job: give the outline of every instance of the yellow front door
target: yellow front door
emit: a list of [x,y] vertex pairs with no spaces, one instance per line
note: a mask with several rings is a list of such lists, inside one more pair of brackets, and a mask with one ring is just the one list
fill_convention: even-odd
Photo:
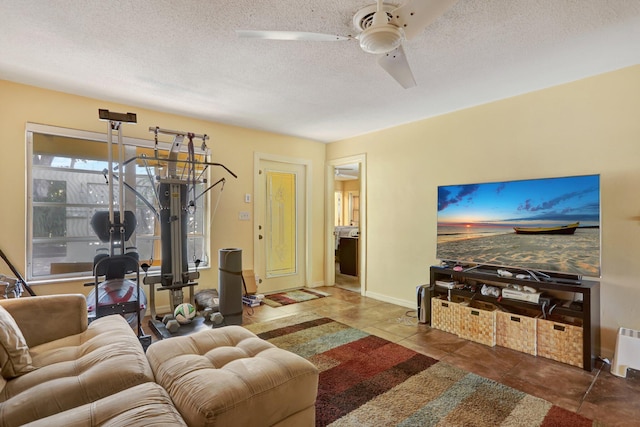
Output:
[[306,273],[305,250],[305,201],[306,169],[304,165],[266,160],[261,160],[258,175],[257,207],[263,207],[257,209],[257,249],[258,253],[256,271],[262,282],[258,284],[259,293],[264,293],[302,287],[306,285],[305,278]]

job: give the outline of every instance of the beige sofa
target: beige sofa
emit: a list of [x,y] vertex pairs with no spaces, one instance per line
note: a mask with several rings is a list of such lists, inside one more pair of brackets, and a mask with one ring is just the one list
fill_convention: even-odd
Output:
[[[52,426],[89,425],[148,425],[155,417],[156,424],[185,425],[165,390],[156,383],[142,347],[129,325],[120,315],[100,318],[88,325],[86,299],[81,295],[59,295],[0,300],[0,316],[3,346],[0,350],[2,373],[0,380],[0,425],[8,427],[27,424]],[[24,353],[16,354],[16,347]],[[9,352],[15,353],[12,361]],[[15,325],[10,325],[13,318]]]
[[[314,425],[314,407],[318,378],[317,369],[305,359],[275,347],[240,327],[228,327],[200,332],[199,337],[190,339],[174,338],[149,346],[151,360],[147,357],[134,332],[123,318],[117,315],[100,318],[88,324],[86,300],[83,295],[57,295],[0,300],[0,426],[139,426],[156,425],[179,426],[194,425],[222,425],[243,413],[243,405],[253,414],[253,425]],[[216,367],[219,361],[214,358],[209,361],[203,352],[233,354],[238,367],[247,366],[266,369],[266,373],[229,379],[232,364]],[[280,399],[284,395],[294,399],[301,389],[306,389],[306,397],[293,407],[289,401],[274,417],[265,417],[254,410],[267,408],[271,411],[282,406]],[[206,397],[217,397],[215,405],[201,413],[187,403]],[[185,370],[192,372],[190,381],[182,386],[170,383],[186,374]],[[233,393],[225,393],[218,381],[227,377],[225,388]],[[286,362],[296,369],[276,368]],[[242,389],[244,394],[238,395],[238,387],[249,387],[253,392]],[[206,375],[194,373],[201,364]],[[206,389],[218,391],[203,394]],[[227,397],[228,404],[219,403]],[[180,349],[174,349],[173,339]]]

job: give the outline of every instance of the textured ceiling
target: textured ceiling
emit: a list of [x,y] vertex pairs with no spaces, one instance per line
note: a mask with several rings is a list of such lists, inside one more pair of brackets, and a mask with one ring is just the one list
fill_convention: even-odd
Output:
[[640,0],[461,0],[418,36],[403,45],[418,86],[405,90],[377,65],[375,56],[363,52],[355,40],[328,42],[255,40],[238,38],[234,30],[277,30],[306,31],[344,35],[357,35],[352,23],[354,12],[374,1],[357,0],[0,0],[0,78],[47,88],[157,110],[329,142],[468,107],[640,63]]

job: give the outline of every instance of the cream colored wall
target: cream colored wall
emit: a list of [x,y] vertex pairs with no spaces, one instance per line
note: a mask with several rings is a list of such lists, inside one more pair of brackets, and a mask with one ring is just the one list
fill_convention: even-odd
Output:
[[350,225],[349,218],[350,218],[349,211],[349,193],[354,192],[359,192],[360,185],[359,180],[347,180],[345,181],[336,181],[336,184],[341,182],[342,201],[343,199],[342,208],[342,224]]
[[342,181],[343,185],[342,190],[348,194],[348,192],[359,191],[359,181],[357,180],[345,180],[347,181]]
[[415,286],[428,282],[429,266],[435,264],[437,185],[455,184],[580,174],[601,174],[602,229],[601,332],[603,354],[610,357],[615,346],[615,336],[619,326],[640,329],[640,198],[637,194],[640,186],[640,65],[602,75],[330,144],[327,148],[328,161],[365,152],[367,157],[367,295],[415,306]]
[[[324,276],[324,180],[325,144],[266,132],[257,131],[173,115],[145,109],[45,90],[0,80],[0,146],[3,157],[0,167],[0,192],[2,196],[0,246],[21,273],[25,271],[26,193],[25,126],[27,122],[106,133],[106,123],[98,120],[98,108],[105,108],[112,111],[137,113],[138,124],[123,126],[124,136],[153,139],[148,130],[150,126],[204,133],[211,136],[208,146],[212,149],[212,160],[224,164],[239,176],[237,180],[215,167],[211,183],[224,176],[227,180],[211,230],[212,240],[210,250],[212,269],[201,270],[200,288],[217,287],[217,261],[219,248],[238,247],[243,249],[243,269],[253,269],[253,221],[238,221],[238,211],[253,211],[253,204],[244,203],[244,195],[253,193],[254,151],[293,158],[308,159],[311,163],[312,195],[310,263],[307,268],[311,269],[311,284],[322,284]],[[88,293],[90,288],[83,287],[80,281],[32,286],[37,294],[69,293],[73,292]],[[158,306],[168,305],[167,291],[159,294]],[[0,263],[0,272],[9,273],[7,267]],[[211,193],[217,198],[217,187]]]

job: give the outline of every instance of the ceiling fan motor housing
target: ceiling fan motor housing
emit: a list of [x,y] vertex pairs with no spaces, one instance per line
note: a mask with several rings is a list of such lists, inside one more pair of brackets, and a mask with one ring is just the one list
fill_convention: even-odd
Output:
[[404,39],[404,33],[402,29],[389,24],[379,26],[373,25],[365,30],[363,32],[359,37],[360,45],[365,52],[375,54],[383,54],[391,51],[399,47]]
[[371,6],[364,8],[357,12],[353,19],[354,25],[363,32],[357,37],[363,50],[368,53],[377,54],[383,54],[392,51],[401,45],[405,38],[404,32],[401,28],[389,23],[391,16],[390,12],[393,6],[389,5],[384,5],[380,11],[376,11],[376,6]]

